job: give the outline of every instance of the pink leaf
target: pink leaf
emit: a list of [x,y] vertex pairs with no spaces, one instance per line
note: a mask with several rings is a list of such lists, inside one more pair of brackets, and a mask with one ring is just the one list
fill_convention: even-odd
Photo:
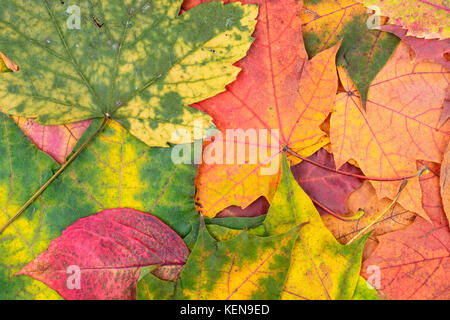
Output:
[[136,299],[136,287],[142,267],[153,266],[158,268],[152,273],[163,280],[173,280],[177,279],[189,255],[189,251],[182,238],[160,220],[151,215],[131,209],[110,209],[77,221],[66,229],[61,236],[53,240],[48,249],[21,270],[18,274],[30,276],[45,283],[56,291],[65,299]]

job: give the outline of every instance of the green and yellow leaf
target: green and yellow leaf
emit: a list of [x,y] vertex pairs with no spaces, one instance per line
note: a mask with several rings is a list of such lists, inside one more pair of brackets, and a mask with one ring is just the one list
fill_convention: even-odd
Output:
[[333,300],[352,299],[358,282],[362,259],[363,248],[367,237],[362,238],[347,246],[340,245],[329,230],[325,227],[319,214],[310,199],[297,183],[291,172],[287,160],[283,159],[283,175],[276,194],[270,208],[264,225],[269,235],[282,234],[296,225],[303,224],[293,249],[291,267],[281,297],[283,299],[328,299]]
[[3,74],[0,78],[0,104],[4,113],[36,119],[41,124],[60,124],[101,117],[108,113],[134,135],[150,146],[167,146],[167,142],[178,143],[189,143],[193,140],[188,134],[175,141],[172,135],[175,129],[193,130],[195,119],[210,123],[209,116],[187,106],[225,91],[225,86],[235,79],[240,70],[234,63],[244,57],[252,42],[251,36],[255,26],[258,6],[235,3],[225,5],[218,1],[200,5],[179,16],[182,0],[153,0],[150,5],[146,0],[99,1],[81,0],[74,5],[58,1],[41,0],[32,4],[24,0],[3,0],[0,12],[0,49],[21,68],[19,72]]
[[218,242],[210,235],[206,227],[202,226],[195,246],[184,268],[179,281],[177,285],[159,282],[151,275],[144,277],[138,285],[138,298],[143,299],[150,299],[169,298],[168,292],[176,292],[170,296],[178,299],[201,300],[279,299],[290,264],[292,247],[297,236],[298,227],[281,235],[270,237],[259,237],[250,235],[245,231],[230,240]]
[[[105,209],[120,208],[131,208],[150,213],[159,218],[185,239],[188,245],[194,245],[199,222],[193,199],[196,168],[187,164],[176,165],[171,160],[171,148],[150,148],[132,136],[116,122],[110,121],[102,134],[90,144],[66,170],[23,215],[0,235],[0,299],[33,298],[53,298],[54,296],[47,288],[25,276],[12,277],[25,265],[46,249],[52,240],[60,235],[64,229],[79,219],[96,213]],[[2,114],[1,119],[3,123],[0,129],[1,164],[0,169],[1,205],[0,226],[4,224],[52,174],[54,163],[48,156],[37,150],[33,144],[29,142],[12,120]],[[95,120],[93,129],[99,124]]]

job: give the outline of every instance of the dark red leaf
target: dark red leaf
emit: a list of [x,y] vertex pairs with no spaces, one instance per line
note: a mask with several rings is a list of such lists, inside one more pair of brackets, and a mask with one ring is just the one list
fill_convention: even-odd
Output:
[[[335,213],[340,214],[346,214],[348,211],[346,205],[346,200],[351,193],[361,186],[362,180],[353,177],[347,176],[329,171],[312,164],[305,161],[291,168],[293,175],[302,188],[311,198]],[[321,149],[308,159],[333,169],[336,168],[333,156],[324,149]],[[360,169],[350,164],[346,163],[339,170],[359,175],[363,175]],[[323,209],[316,205],[317,208],[321,214],[327,214]]]

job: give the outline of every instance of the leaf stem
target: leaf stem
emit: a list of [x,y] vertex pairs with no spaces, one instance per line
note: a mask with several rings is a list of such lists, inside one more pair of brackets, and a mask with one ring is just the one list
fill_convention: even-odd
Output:
[[310,198],[315,205],[316,205],[335,218],[345,222],[350,222],[359,220],[365,213],[365,211],[361,209],[354,215],[349,217],[343,216],[340,214],[334,212],[321,203],[314,199],[310,197]]
[[80,147],[54,174],[26,203],[22,206],[14,216],[10,218],[6,224],[0,229],[0,235],[34,202],[48,187],[54,180],[59,177],[59,176],[73,161],[85,148],[104,128],[110,118],[109,114],[105,114],[104,119],[101,125],[94,134],[91,135]]
[[342,171],[328,167],[324,165],[304,157],[300,155],[291,149],[287,145],[284,149],[286,152],[304,161],[321,168],[332,172],[337,174],[344,175],[356,178],[363,180],[367,180],[385,182],[391,182],[407,180],[413,178],[417,177],[421,175],[425,169],[420,170],[419,172],[413,175],[404,177],[392,178],[368,177],[370,176],[359,175],[348,172]]
[[408,180],[404,180],[400,187],[398,192],[395,198],[387,208],[382,212],[371,222],[350,240],[346,245],[350,244],[360,236],[363,234],[371,227],[376,223],[389,211],[395,206],[402,192],[407,185],[408,184]]

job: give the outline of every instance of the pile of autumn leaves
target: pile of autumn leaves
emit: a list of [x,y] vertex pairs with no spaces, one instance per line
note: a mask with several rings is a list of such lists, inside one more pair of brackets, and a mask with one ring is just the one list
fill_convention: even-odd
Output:
[[[236,80],[220,94],[191,106],[210,115],[218,129],[279,129],[280,148],[272,151],[272,157],[281,163],[276,175],[260,175],[261,164],[199,164],[196,182],[195,204],[200,216],[195,240],[191,246],[159,219],[132,209],[113,209],[82,219],[71,225],[36,259],[30,262],[21,272],[45,283],[67,299],[113,298],[168,299],[378,299],[449,299],[450,199],[450,184],[446,182],[450,159],[446,151],[450,134],[447,93],[450,77],[445,54],[450,48],[447,29],[435,26],[448,26],[449,10],[433,7],[437,21],[428,21],[421,15],[400,14],[394,10],[402,1],[337,1],[249,0],[242,3],[259,3],[259,13],[253,43],[245,58],[236,64],[241,70]],[[353,62],[335,63],[345,61],[341,46],[347,46],[344,31],[346,22],[357,16],[368,18],[364,5],[379,5],[381,15],[389,18],[390,23],[380,29],[394,33],[402,39],[384,59],[377,60],[377,36],[364,64],[355,66],[377,71],[372,77],[357,76]],[[16,122],[39,148],[62,164],[91,121],[46,128],[28,119],[13,117]],[[129,240],[129,259],[116,255],[120,261],[98,252],[101,237],[115,238],[114,232]],[[322,45],[323,49],[309,59],[302,33],[319,33],[327,27],[334,40]],[[82,279],[78,290],[76,280],[68,287],[66,270],[69,264],[89,264],[88,259],[101,259],[102,270],[93,271],[81,266]],[[67,241],[83,238],[83,252],[68,254]],[[336,14],[345,26],[320,21]],[[208,1],[187,0],[182,7],[186,10]],[[312,11],[314,18],[306,24],[304,20]],[[423,4],[413,5],[410,0],[410,9],[423,8]],[[360,95],[365,80],[368,91]],[[422,28],[417,30],[418,21],[423,18]],[[56,260],[57,254],[68,255]],[[78,263],[69,263],[76,256]],[[123,245],[122,239],[114,239]]]

